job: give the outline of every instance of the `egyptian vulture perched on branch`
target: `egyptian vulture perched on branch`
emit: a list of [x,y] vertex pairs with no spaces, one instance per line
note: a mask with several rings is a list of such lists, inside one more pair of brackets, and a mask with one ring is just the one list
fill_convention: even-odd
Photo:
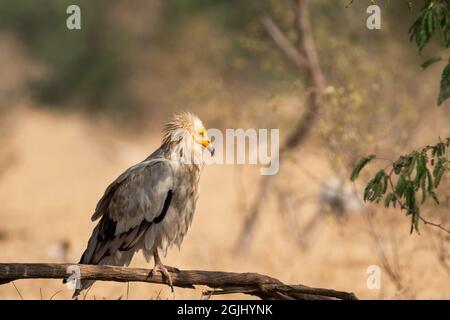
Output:
[[[165,257],[168,248],[174,244],[179,247],[192,221],[198,195],[198,184],[203,164],[203,153],[206,148],[213,156],[214,149],[199,118],[189,113],[176,114],[164,127],[162,145],[143,161],[129,168],[107,187],[92,216],[92,221],[100,219],[88,241],[88,245],[81,258],[80,264],[95,264],[128,266],[135,252],[142,250],[147,262],[153,256],[155,265],[151,272],[161,272],[166,278],[173,291],[172,281],[168,271],[169,267],[162,265],[157,249],[161,249]],[[78,296],[81,291],[90,287],[94,281],[82,280],[81,287],[75,291],[74,297]]]

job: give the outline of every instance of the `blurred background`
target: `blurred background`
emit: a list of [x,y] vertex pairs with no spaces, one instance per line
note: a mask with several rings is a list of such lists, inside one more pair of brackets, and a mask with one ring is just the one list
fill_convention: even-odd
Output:
[[[128,167],[142,160],[160,145],[162,124],[176,111],[189,110],[199,115],[207,128],[280,128],[281,142],[287,139],[306,110],[308,78],[287,59],[261,25],[259,17],[261,10],[269,14],[294,45],[297,39],[293,1],[182,0],[82,1],[2,1],[0,8],[0,262],[78,262],[94,226],[89,217],[107,185]],[[394,160],[400,155],[449,135],[450,110],[448,106],[436,107],[441,68],[434,66],[422,72],[420,64],[437,46],[431,45],[421,56],[408,38],[408,29],[420,7],[409,9],[403,1],[377,1],[382,9],[382,30],[367,30],[366,25],[368,1],[356,1],[349,6],[347,0],[315,0],[310,2],[311,27],[326,86],[319,115],[301,144],[282,158],[280,172],[272,177],[271,188],[260,207],[258,216],[244,246],[239,243],[260,185],[259,166],[241,165],[212,165],[205,168],[195,219],[180,249],[170,249],[164,263],[184,269],[216,270],[264,273],[290,284],[301,284],[355,292],[360,299],[450,299],[450,238],[443,232],[423,225],[420,235],[409,233],[409,221],[400,210],[365,206],[360,199],[361,190],[372,169],[356,184],[349,183],[350,172],[360,157],[374,153],[381,157]],[[176,288],[173,295],[167,286],[132,283],[97,283],[87,295],[86,299],[201,299],[203,287],[193,290]],[[20,280],[14,282],[24,299],[69,299],[72,293],[59,280]],[[448,223],[450,184],[444,180],[441,206],[431,206],[424,211],[428,217]],[[66,9],[71,3],[81,6],[81,30],[68,30]],[[377,265],[382,269],[381,289],[367,289],[367,267]],[[12,283],[0,286],[0,299],[21,299]],[[150,267],[138,253],[131,266]],[[387,163],[377,162],[373,169],[383,167]],[[242,294],[224,298],[249,298]]]

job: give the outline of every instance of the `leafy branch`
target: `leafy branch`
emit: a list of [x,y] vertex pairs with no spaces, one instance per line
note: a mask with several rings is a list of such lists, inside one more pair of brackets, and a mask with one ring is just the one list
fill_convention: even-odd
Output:
[[[428,146],[420,150],[415,150],[408,154],[402,156],[385,169],[379,171],[367,184],[364,191],[364,201],[378,203],[383,200],[386,207],[397,206],[406,211],[407,216],[411,216],[411,233],[415,231],[419,233],[419,222],[437,227],[450,234],[450,230],[441,225],[427,220],[421,216],[420,208],[430,197],[435,203],[440,204],[436,191],[440,184],[445,173],[450,170],[450,165],[448,157],[448,150],[450,143],[450,137],[434,145]],[[439,45],[443,48],[448,48],[450,44],[450,0],[424,0],[424,5],[409,30],[410,41],[414,41],[420,54],[433,37],[437,37]],[[450,58],[442,72],[440,84],[440,90],[437,103],[439,106],[450,97]],[[351,176],[351,180],[355,181],[364,167],[376,157],[372,155],[360,160]],[[439,55],[425,60],[421,66],[425,69],[443,59]],[[411,9],[413,1],[406,1]]]
[[449,44],[449,37],[448,33],[450,28],[450,10],[448,0],[435,1],[426,1],[424,6],[419,13],[417,18],[409,30],[410,40],[415,41],[420,53],[429,42],[433,36],[436,36],[441,47],[448,48]]
[[[450,230],[441,225],[427,220],[421,216],[420,209],[422,205],[426,203],[428,199],[432,199],[436,204],[440,203],[436,192],[441,183],[444,176],[450,169],[450,161],[448,156],[450,145],[450,136],[436,144],[427,146],[419,150],[415,150],[408,154],[402,156],[385,168],[378,171],[374,177],[367,184],[364,191],[364,201],[368,202],[379,203],[383,200],[385,207],[399,207],[406,211],[406,215],[411,217],[411,233],[415,231],[419,233],[419,222],[437,227],[450,234]],[[358,179],[360,173],[372,160],[377,159],[375,155],[371,155],[360,160],[351,174],[351,181]]]
[[[427,0],[419,13],[417,18],[409,30],[410,41],[414,41],[420,53],[430,41],[435,36],[438,40],[439,45],[443,48],[448,48],[450,44],[450,1],[446,0]],[[440,90],[437,103],[440,106],[444,101],[450,97],[450,59],[442,72],[440,84]],[[436,57],[432,57],[423,62],[421,66],[425,69],[435,63],[442,60],[442,58],[438,56]]]
[[[408,31],[410,40],[416,44],[420,54],[433,37],[437,37],[439,45],[443,48],[447,49],[450,44],[450,0],[424,0],[424,5],[421,10],[420,10],[416,19]],[[450,97],[450,57],[442,72],[440,84],[440,90],[437,102],[438,106]],[[421,64],[422,68],[425,69],[433,64],[442,60],[441,56],[436,56],[429,58]],[[413,5],[412,0],[405,0],[405,2],[411,11]],[[355,1],[351,0],[345,7],[349,7]],[[374,4],[374,0],[369,1]]]

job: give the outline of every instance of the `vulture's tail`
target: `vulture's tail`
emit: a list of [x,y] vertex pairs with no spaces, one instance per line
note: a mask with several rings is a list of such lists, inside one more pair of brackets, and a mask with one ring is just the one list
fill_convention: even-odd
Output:
[[[123,266],[128,266],[135,252],[140,248],[139,241],[146,229],[141,226],[138,228],[131,229],[127,232],[117,235],[114,234],[115,226],[115,222],[105,216],[104,215],[95,228],[88,242],[88,244],[78,264],[108,265]],[[78,287],[75,291],[72,298],[77,298],[82,291],[91,287],[96,280],[81,280],[76,283]],[[68,282],[65,279],[63,283]],[[110,225],[114,222],[114,226]],[[81,279],[83,276],[81,273]]]
[[[80,260],[79,264],[88,264],[107,265],[124,266],[128,266],[131,261],[134,254],[136,250],[122,251],[117,251],[111,255],[106,256],[100,259],[97,263],[92,263],[94,262],[87,259],[89,247],[88,247],[83,254]],[[81,292],[90,288],[94,284],[95,280],[81,280],[77,283],[78,287],[76,288],[72,297],[73,298],[77,299]]]

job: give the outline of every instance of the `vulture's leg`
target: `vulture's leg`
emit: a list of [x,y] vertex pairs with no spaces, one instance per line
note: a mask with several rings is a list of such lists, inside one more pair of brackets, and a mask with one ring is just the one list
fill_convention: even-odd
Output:
[[175,272],[179,272],[179,269],[168,266],[163,265],[159,256],[158,251],[156,248],[153,253],[155,265],[151,272],[151,275],[155,274],[154,273],[159,271],[167,280],[171,288],[172,292],[174,291],[173,288],[173,284],[171,276],[169,272],[170,271]]

